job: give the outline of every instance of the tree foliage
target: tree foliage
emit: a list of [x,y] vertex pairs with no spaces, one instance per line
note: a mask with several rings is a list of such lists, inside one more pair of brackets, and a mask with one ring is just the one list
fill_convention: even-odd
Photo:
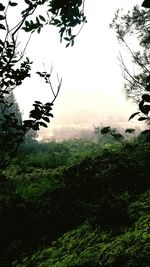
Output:
[[[150,9],[142,8],[138,6],[134,6],[132,12],[128,11],[128,13],[124,15],[121,14],[121,10],[117,10],[117,11],[111,25],[116,31],[117,37],[121,44],[125,45],[132,57],[132,61],[134,68],[133,74],[127,67],[121,55],[119,59],[121,64],[126,82],[124,87],[127,97],[132,99],[134,102],[138,103],[138,111],[134,113],[130,116],[129,120],[137,116],[139,121],[145,121],[149,123],[150,117],[149,118],[150,106],[150,62],[149,57],[150,59],[150,44],[149,25]],[[129,39],[135,37],[138,45],[138,50],[134,51],[129,45]],[[148,8],[149,6],[149,1],[144,1],[142,6]]]
[[[33,63],[27,56],[25,59],[25,53],[30,37],[27,43],[23,45],[25,49],[20,50],[18,38],[20,31],[24,31],[31,36],[35,32],[40,33],[43,27],[47,25],[53,25],[59,28],[60,40],[64,39],[67,43],[66,47],[74,44],[74,39],[77,34],[73,34],[73,28],[78,25],[82,26],[86,20],[84,13],[84,0],[65,0],[61,1],[55,0],[47,1],[49,0],[23,0],[24,5],[21,12],[20,17],[14,26],[11,26],[9,14],[14,12],[18,12],[19,1],[7,1],[7,4],[0,3],[0,30],[2,34],[0,40],[0,105],[5,107],[8,111],[14,104],[14,102],[10,103],[5,96],[9,96],[12,91],[23,83],[25,79],[31,77],[31,67]],[[36,101],[33,105],[33,110],[30,111],[29,118],[30,119],[22,121],[22,123],[18,123],[13,113],[9,112],[9,114],[5,115],[5,122],[1,124],[2,129],[1,131],[3,135],[1,139],[2,144],[0,149],[2,154],[4,151],[8,151],[9,156],[8,161],[3,160],[3,169],[8,165],[16,150],[19,144],[23,139],[24,135],[31,129],[36,131],[40,129],[40,127],[47,127],[47,124],[53,116],[52,111],[53,105],[57,97],[60,90],[62,80],[58,80],[58,86],[55,91],[51,82],[51,73],[37,71],[37,73],[50,87],[53,97],[49,102],[43,104],[41,101]],[[9,136],[5,134],[9,127],[15,129],[14,133],[9,132]],[[46,15],[41,14],[41,8],[43,7]],[[12,142],[14,146],[11,146]]]

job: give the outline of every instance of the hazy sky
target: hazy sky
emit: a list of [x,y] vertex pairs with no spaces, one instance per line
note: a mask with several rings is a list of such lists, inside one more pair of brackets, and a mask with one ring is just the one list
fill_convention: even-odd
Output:
[[[143,3],[138,0],[131,0],[127,1],[121,0],[108,1],[90,0],[85,0],[85,12],[88,22],[83,28],[79,36],[76,38],[74,47],[69,48],[65,48],[65,43],[60,44],[58,30],[54,27],[45,28],[40,35],[35,34],[30,43],[26,55],[34,61],[33,69],[33,73],[37,71],[44,71],[43,62],[48,72],[53,64],[54,69],[53,78],[55,84],[57,71],[63,82],[61,90],[53,110],[54,118],[49,128],[50,135],[54,128],[69,126],[78,127],[91,127],[94,125],[110,123],[109,121],[116,123],[118,120],[120,125],[127,122],[130,115],[136,111],[136,106],[127,101],[123,92],[123,80],[119,63],[117,57],[121,48],[118,44],[114,31],[109,28],[109,24],[112,20],[116,9],[121,7],[126,10],[131,9],[134,5]],[[50,101],[51,94],[48,86],[34,74],[32,79],[26,79],[22,87],[16,88],[16,96],[21,109],[26,117],[31,107],[34,100],[39,100],[43,102]],[[132,123],[127,125],[130,127]]]

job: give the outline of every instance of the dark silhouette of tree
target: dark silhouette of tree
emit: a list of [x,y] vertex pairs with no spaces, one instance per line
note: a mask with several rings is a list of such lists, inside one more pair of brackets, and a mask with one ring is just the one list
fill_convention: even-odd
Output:
[[0,103],[0,168],[3,168],[7,161],[9,160],[11,152],[15,149],[17,143],[21,133],[20,128],[22,124],[22,120],[20,111],[14,95],[13,92],[11,92],[3,98],[3,102]]
[[[127,48],[130,53],[132,57],[132,62],[134,66],[134,70],[132,74],[128,69],[121,55],[119,59],[123,70],[125,81],[126,79],[125,86],[125,90],[127,97],[131,99],[138,104],[138,111],[130,116],[129,120],[137,116],[139,121],[145,121],[149,123],[150,117],[149,118],[150,106],[150,93],[149,95],[150,89],[150,38],[149,34],[150,26],[149,22],[150,14],[150,10],[148,9],[142,8],[138,6],[135,6],[132,11],[133,12],[128,11],[128,13],[124,15],[121,14],[121,10],[117,10],[117,11],[111,25],[110,26],[114,28],[116,32],[118,40],[122,44]],[[139,49],[138,51],[133,51],[130,47],[128,43],[129,39],[127,38],[130,37],[136,38]],[[149,1],[144,1],[142,6],[148,8],[149,6]]]
[[[0,42],[0,106],[5,108],[5,112],[7,109],[7,114],[4,114],[5,121],[1,122],[1,131],[2,135],[1,140],[0,154],[3,155],[7,150],[8,154],[8,159],[6,160],[1,159],[1,172],[6,168],[15,154],[20,143],[28,131],[33,130],[38,131],[42,125],[42,127],[47,127],[47,123],[49,123],[51,118],[53,117],[52,110],[53,105],[59,93],[62,81],[62,80],[58,78],[58,85],[56,89],[54,89],[51,81],[52,70],[50,73],[37,71],[37,73],[50,87],[53,97],[49,102],[43,104],[41,101],[36,101],[33,105],[33,110],[30,110],[29,119],[21,122],[17,120],[13,112],[8,112],[15,104],[14,100],[8,101],[9,96],[15,88],[21,85],[25,79],[31,77],[31,66],[33,62],[27,57],[25,59],[25,52],[31,36],[35,32],[40,33],[43,28],[48,25],[54,25],[59,29],[60,41],[66,41],[66,47],[74,45],[74,39],[79,33],[86,21],[86,17],[84,15],[84,0],[54,0],[50,1],[46,0],[25,0],[23,2],[24,6],[20,14],[20,17],[15,25],[11,26],[9,19],[9,14],[16,12],[19,5],[19,1],[7,1],[6,6],[0,1],[0,29],[1,33]],[[30,36],[28,42],[24,44],[24,49],[20,50],[18,39],[18,34],[23,30]],[[73,29],[78,25],[81,27],[75,35]],[[41,15],[41,10],[45,9],[45,15]],[[8,131],[8,129],[13,129],[13,131]]]

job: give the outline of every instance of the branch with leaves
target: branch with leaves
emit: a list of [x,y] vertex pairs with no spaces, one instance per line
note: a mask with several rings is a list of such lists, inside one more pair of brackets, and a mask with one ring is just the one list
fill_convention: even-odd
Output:
[[[149,125],[150,117],[150,72],[150,41],[149,37],[150,27],[150,8],[149,10],[150,5],[148,0],[145,0],[141,6],[145,8],[138,7],[140,6],[135,6],[132,11],[128,11],[128,13],[122,15],[121,10],[117,10],[117,11],[111,25],[110,26],[114,28],[116,32],[119,42],[124,45],[129,51],[132,58],[132,64],[134,64],[134,72],[133,74],[129,71],[124,62],[124,61],[121,55],[119,59],[121,64],[126,82],[124,87],[127,95],[130,98],[135,102],[138,103],[138,110],[130,116],[129,120],[130,120],[137,116],[139,121],[146,121]],[[128,43],[129,39],[127,38],[132,38],[133,36],[136,37],[137,43],[139,46],[139,51],[133,52]]]
[[[0,1],[0,30],[2,34],[0,38],[0,107],[5,105],[5,109],[9,111],[10,105],[7,100],[7,96],[17,87],[21,85],[25,79],[31,77],[31,67],[33,63],[27,56],[25,59],[25,52],[28,44],[33,33],[40,33],[43,27],[50,25],[56,26],[59,30],[60,38],[61,42],[63,40],[68,41],[66,46],[73,45],[75,37],[79,32],[75,35],[72,30],[77,26],[83,26],[86,21],[86,18],[84,14],[84,0],[61,0],[63,1],[54,0],[50,1],[46,0],[24,0],[23,2],[25,6],[21,12],[19,21],[12,28],[9,19],[9,12],[17,12],[19,4],[19,1],[15,1],[7,1],[6,6]],[[30,110],[29,119],[22,122],[17,120],[14,113],[4,114],[5,121],[0,121],[1,132],[2,134],[0,151],[2,156],[7,154],[7,157],[1,158],[1,170],[3,171],[8,165],[15,154],[20,143],[23,139],[26,133],[31,129],[36,131],[40,129],[40,127],[47,127],[47,124],[53,116],[52,112],[52,108],[61,88],[62,80],[58,80],[58,85],[56,90],[54,90],[51,80],[51,73],[37,71],[38,75],[43,78],[50,87],[53,97],[50,101],[44,104],[40,101],[36,101],[33,105],[33,110]],[[19,34],[22,30],[30,34],[29,38],[22,51],[19,48],[18,38]],[[45,10],[45,16],[40,12],[42,5]]]

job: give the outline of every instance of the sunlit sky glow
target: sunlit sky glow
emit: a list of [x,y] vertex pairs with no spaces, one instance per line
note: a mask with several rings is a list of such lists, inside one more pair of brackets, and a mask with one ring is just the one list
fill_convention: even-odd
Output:
[[[108,27],[112,20],[115,12],[117,8],[122,8],[127,11],[137,4],[141,5],[142,1],[136,0],[127,1],[121,0],[108,1],[90,0],[85,0],[85,12],[88,22],[83,28],[80,34],[76,39],[74,47],[69,48],[65,48],[65,43],[60,44],[58,30],[54,27],[45,28],[40,35],[35,34],[30,41],[26,54],[34,62],[33,69],[33,79],[27,79],[22,86],[17,88],[15,92],[20,108],[26,119],[35,99],[44,102],[50,101],[50,90],[46,84],[34,73],[37,71],[44,71],[44,65],[48,72],[53,65],[53,82],[56,87],[56,80],[57,72],[63,80],[62,87],[53,109],[54,118],[51,123],[48,129],[45,133],[49,136],[53,134],[54,129],[62,127],[73,127],[90,128],[94,125],[113,123],[126,124],[131,127],[134,122],[128,123],[128,118],[132,113],[136,111],[136,106],[127,101],[123,92],[123,79],[117,57],[121,48],[118,43],[114,31]],[[25,38],[24,34],[21,38]]]

